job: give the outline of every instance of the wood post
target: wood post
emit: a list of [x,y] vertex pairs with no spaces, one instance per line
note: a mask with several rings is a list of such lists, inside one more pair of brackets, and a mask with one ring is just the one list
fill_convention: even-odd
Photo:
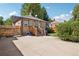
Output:
[[23,35],[23,18],[20,19],[22,19],[21,24],[21,35]]

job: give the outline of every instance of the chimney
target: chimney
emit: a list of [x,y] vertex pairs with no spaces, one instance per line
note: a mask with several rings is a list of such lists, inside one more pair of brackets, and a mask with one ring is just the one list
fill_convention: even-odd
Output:
[[32,16],[32,11],[30,11],[29,14],[29,16]]

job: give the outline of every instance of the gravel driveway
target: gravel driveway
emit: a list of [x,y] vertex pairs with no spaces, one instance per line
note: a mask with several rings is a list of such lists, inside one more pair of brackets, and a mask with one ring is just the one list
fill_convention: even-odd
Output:
[[23,55],[28,56],[79,56],[79,43],[69,42],[60,40],[60,39],[56,37],[46,36],[41,36],[37,37],[33,36],[35,37],[31,36],[24,36],[22,37],[17,37],[18,40],[15,40],[13,41],[14,43],[21,52]]

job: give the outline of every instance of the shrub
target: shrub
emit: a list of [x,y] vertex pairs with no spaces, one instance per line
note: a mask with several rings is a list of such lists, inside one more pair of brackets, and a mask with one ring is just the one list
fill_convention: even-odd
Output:
[[47,30],[47,33],[53,33],[50,27],[49,27],[45,30]]
[[57,33],[59,37],[63,40],[78,41],[79,41],[79,21],[75,21],[71,22],[73,21],[67,21],[69,22],[61,23],[57,26]]
[[71,22],[67,22],[63,23],[60,23],[57,27],[57,33],[60,38],[64,40],[69,40],[72,32],[71,29]]
[[72,23],[72,31],[71,40],[74,41],[79,41],[79,21],[75,21],[73,22]]

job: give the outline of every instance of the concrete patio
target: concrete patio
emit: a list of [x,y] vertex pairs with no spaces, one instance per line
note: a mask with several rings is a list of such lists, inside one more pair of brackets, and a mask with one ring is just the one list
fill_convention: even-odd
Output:
[[21,52],[24,56],[79,56],[79,51],[78,53],[79,49],[79,43],[69,42],[60,40],[58,37],[44,36],[34,37],[36,36],[24,36],[22,37],[17,37],[18,40],[15,40],[13,41],[16,46]]

